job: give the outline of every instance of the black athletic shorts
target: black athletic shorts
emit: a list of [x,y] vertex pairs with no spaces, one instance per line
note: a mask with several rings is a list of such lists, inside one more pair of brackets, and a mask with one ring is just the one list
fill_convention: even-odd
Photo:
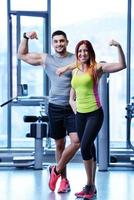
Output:
[[60,106],[55,104],[49,103],[48,107],[49,125],[49,137],[53,138],[54,139],[59,139],[63,138],[68,134],[74,132],[76,132],[75,115],[70,105],[64,106]]

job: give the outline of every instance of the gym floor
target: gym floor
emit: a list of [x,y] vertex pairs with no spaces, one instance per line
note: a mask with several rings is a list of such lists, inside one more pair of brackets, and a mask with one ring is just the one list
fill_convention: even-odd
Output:
[[[49,176],[48,171],[46,166],[44,166],[43,170],[35,170],[31,168],[28,169],[11,167],[0,167],[0,200],[74,200],[76,199],[74,195],[75,192],[80,191],[86,182],[86,178],[84,168],[82,163],[69,163],[68,166],[68,177],[70,181],[71,189],[70,193],[62,194],[57,194],[57,190],[59,182],[58,181],[57,186],[55,192],[51,192],[48,187],[48,180]],[[101,172],[97,170],[96,180],[97,192],[97,200],[134,200],[134,188],[133,190],[134,182],[134,174],[133,169],[125,168],[112,168],[105,172]]]

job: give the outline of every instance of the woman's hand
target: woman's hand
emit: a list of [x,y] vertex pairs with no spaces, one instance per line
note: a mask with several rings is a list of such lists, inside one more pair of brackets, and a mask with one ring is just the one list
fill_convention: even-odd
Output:
[[62,67],[57,69],[56,70],[56,74],[59,76],[63,75],[66,71],[66,67]]
[[76,114],[76,101],[72,100],[69,101],[69,102],[72,109],[75,114]]
[[111,46],[120,47],[121,46],[120,43],[116,42],[118,41],[112,40],[109,42],[110,47]]

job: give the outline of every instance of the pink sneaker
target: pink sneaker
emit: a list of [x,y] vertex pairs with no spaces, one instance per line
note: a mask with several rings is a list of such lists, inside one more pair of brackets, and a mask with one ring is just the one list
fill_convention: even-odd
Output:
[[55,166],[50,166],[49,169],[50,176],[49,183],[49,187],[53,192],[55,189],[57,181],[60,176],[60,174],[57,175],[54,170],[55,170]]
[[96,188],[94,189],[92,189],[92,186],[86,185],[87,186],[83,187],[83,190],[79,192],[75,193],[75,196],[78,198],[86,198],[84,199],[88,198],[86,199],[91,199],[96,196],[97,192]]
[[96,197],[97,193],[96,187],[94,185],[90,185],[92,186],[89,186],[89,191],[83,196],[84,200],[88,200],[93,199]]
[[69,182],[66,178],[62,178],[64,179],[61,179],[60,186],[58,190],[58,193],[66,193],[70,191],[70,189],[71,191]]
[[78,192],[75,193],[75,196],[79,198],[81,198],[85,195],[86,195],[88,188],[87,184],[85,187],[83,187],[82,191]]
[[89,200],[95,198],[96,196],[94,192],[89,192],[89,194],[86,194],[83,196],[84,200]]

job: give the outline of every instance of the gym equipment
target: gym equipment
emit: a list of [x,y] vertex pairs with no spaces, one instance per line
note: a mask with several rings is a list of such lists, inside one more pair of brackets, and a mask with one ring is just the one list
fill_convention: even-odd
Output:
[[[131,126],[132,118],[134,118],[134,96],[130,99],[132,99],[132,102],[129,104],[128,104],[126,108],[127,112],[126,119],[127,117],[127,125],[128,123],[127,130],[128,128],[127,133],[127,144],[128,148],[132,149],[134,152],[134,147],[131,141]],[[131,163],[132,162],[134,162],[134,156],[130,156]]]
[[[26,133],[26,137],[33,138],[34,138],[35,143],[34,147],[34,151],[32,155],[13,156],[11,156],[7,159],[11,162],[6,163],[2,163],[2,160],[0,164],[0,165],[5,166],[25,167],[33,167],[33,168],[38,170],[43,168],[43,156],[44,152],[43,143],[43,138],[49,139],[48,138],[48,117],[46,113],[47,113],[47,97],[42,97],[42,100],[39,105],[40,105],[41,110],[40,111],[40,115],[38,116],[24,116],[23,118],[24,122],[29,123],[30,123],[30,131],[27,135]],[[18,97],[14,97],[4,103],[0,105],[2,107],[9,103],[10,103],[14,100],[18,100],[20,98]],[[34,97],[30,97],[28,98],[32,98]]]
[[14,100],[16,99],[17,101],[18,97],[14,97],[9,100],[0,105],[0,107],[2,107],[9,103],[10,103]]
[[27,134],[26,137],[31,137],[35,139],[35,144],[34,161],[34,169],[42,169],[43,163],[42,165],[43,161],[43,154],[44,150],[43,145],[43,138],[46,137],[48,138],[48,116],[46,115],[44,116],[24,116],[24,122],[29,123],[29,122],[31,123],[30,126],[30,133]]
[[120,165],[124,167],[126,162],[127,166],[134,167],[134,144],[133,146],[131,139],[132,141],[131,137],[132,131],[131,132],[132,121],[134,117],[134,96],[130,98],[133,100],[128,104],[127,103],[126,109],[127,113],[125,117],[126,117],[127,121],[127,133],[126,148],[127,152],[126,154],[125,149],[122,151],[117,151],[119,152],[115,154],[113,151],[111,158],[110,159],[110,160],[112,164],[116,164],[121,163]]

